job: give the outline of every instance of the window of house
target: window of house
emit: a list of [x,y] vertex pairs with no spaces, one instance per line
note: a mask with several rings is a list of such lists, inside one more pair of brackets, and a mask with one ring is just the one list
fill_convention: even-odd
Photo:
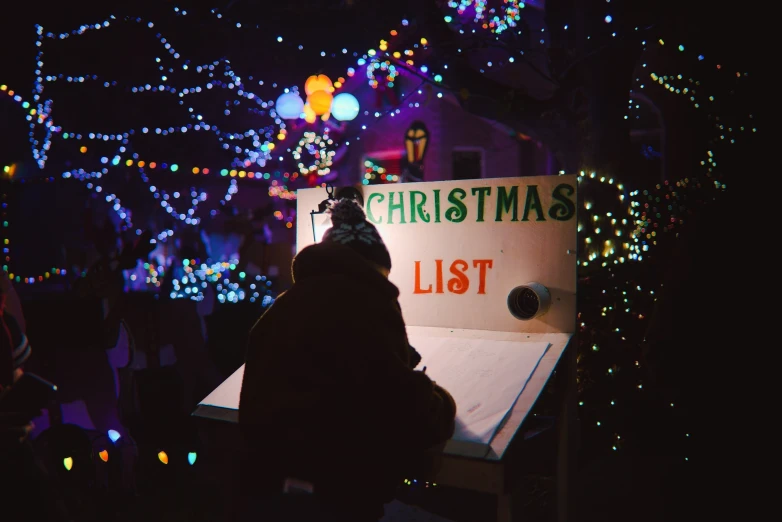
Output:
[[395,183],[399,181],[402,173],[402,160],[405,154],[402,149],[397,151],[384,151],[366,154],[363,158],[361,167],[362,177],[362,184],[367,185],[391,183]]
[[472,150],[457,150],[452,150],[452,174],[454,180],[479,179],[483,177],[483,151],[474,149]]

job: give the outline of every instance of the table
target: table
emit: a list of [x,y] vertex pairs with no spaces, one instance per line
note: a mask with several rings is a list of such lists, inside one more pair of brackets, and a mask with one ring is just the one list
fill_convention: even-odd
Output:
[[[525,333],[408,326],[408,334],[412,337],[452,337],[456,339],[480,339],[492,341],[547,342],[550,346],[534,370],[503,423],[482,451],[449,442],[442,450],[440,467],[434,480],[437,484],[493,494],[497,499],[497,522],[511,522],[513,518],[512,493],[528,457],[524,451],[525,439],[516,440],[531,410],[549,379],[557,372],[563,373],[557,392],[559,411],[553,426],[556,436],[557,517],[559,521],[567,521],[570,487],[576,442],[575,346],[573,333]],[[239,399],[244,369],[243,365],[200,403],[193,415],[209,419],[237,423]],[[518,451],[509,451],[513,442]]]

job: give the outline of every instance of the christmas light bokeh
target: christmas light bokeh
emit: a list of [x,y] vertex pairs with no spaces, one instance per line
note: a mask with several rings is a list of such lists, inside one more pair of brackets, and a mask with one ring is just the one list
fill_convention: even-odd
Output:
[[[429,85],[436,97],[459,96],[458,78],[450,78],[447,65],[430,58],[434,48],[425,35],[412,34],[408,20],[376,40],[377,46],[360,53],[343,50],[356,58],[348,69],[331,71],[336,95],[354,76],[389,96],[396,96],[400,75],[409,75],[419,81],[415,88],[398,94],[399,105],[378,110],[362,108],[350,129],[339,139],[306,127],[300,138],[292,133],[294,125],[276,113],[275,102],[282,94],[299,92],[299,86],[276,86],[276,95],[265,100],[252,90],[267,83],[237,71],[227,59],[193,65],[176,50],[172,41],[156,31],[154,22],[135,17],[110,18],[55,35],[36,25],[38,55],[35,60],[36,80],[30,95],[0,81],[0,103],[13,102],[28,120],[31,157],[44,176],[29,180],[21,178],[16,165],[4,165],[2,175],[12,183],[62,183],[77,181],[105,199],[127,230],[134,230],[134,212],[123,205],[124,196],[107,190],[104,181],[132,167],[162,211],[178,220],[178,226],[198,226],[213,216],[199,209],[211,194],[188,183],[184,176],[208,176],[227,181],[219,201],[228,202],[246,184],[267,183],[269,197],[286,201],[295,200],[295,190],[308,175],[326,176],[333,170],[336,151],[356,141],[380,119],[420,108],[428,95],[420,86]],[[730,188],[717,167],[722,148],[758,131],[751,111],[740,121],[730,121],[720,113],[721,93],[740,88],[750,76],[699,53],[695,43],[667,42],[663,38],[639,40],[643,53],[624,119],[640,119],[640,106],[632,94],[651,92],[683,97],[708,121],[715,135],[701,154],[700,171],[680,180],[661,181],[650,186],[635,186],[628,173],[579,172],[579,293],[599,296],[579,310],[579,380],[583,421],[604,433],[607,446],[618,452],[626,441],[619,427],[621,422],[612,411],[632,393],[645,394],[643,361],[639,355],[650,313],[661,290],[659,282],[639,284],[628,267],[646,261],[664,240],[675,239],[694,211]],[[58,125],[55,104],[47,96],[47,86],[62,82],[74,84],[94,83],[106,89],[122,89],[133,94],[165,93],[189,115],[187,125],[147,126],[104,132],[76,132]],[[140,82],[130,85],[95,75],[70,75],[45,68],[44,47],[91,32],[109,30],[118,24],[134,24],[157,40],[162,51],[155,59],[160,76],[155,82]],[[177,271],[169,297],[204,300],[206,285],[212,285],[219,302],[259,301],[265,306],[273,301],[268,277],[236,272],[236,263],[189,259],[175,267],[143,262],[140,273],[145,283],[156,287],[168,269]],[[500,38],[516,29],[527,8],[523,2],[505,1],[502,10],[491,10],[485,1],[450,1],[444,19],[456,32],[487,31]],[[208,135],[216,148],[235,156],[223,164],[183,164],[164,157],[145,157],[134,149],[137,136]],[[244,103],[269,122],[240,131],[229,131],[204,117],[194,100],[209,90],[226,94],[225,116],[230,116],[234,102]],[[58,266],[36,275],[14,264],[8,229],[8,199],[3,193],[3,267],[17,283],[40,283],[68,275],[68,269]],[[665,53],[696,64],[719,80],[711,83],[646,60]],[[587,35],[588,39],[629,37],[639,28],[625,27],[607,2],[602,35]],[[49,158],[54,147],[69,149],[79,161],[66,170],[53,173]],[[263,44],[285,45],[327,59],[327,51],[306,49],[289,37],[265,35]],[[501,60],[486,61],[484,70],[514,66],[525,53],[523,48]],[[153,175],[170,176],[182,184],[178,192],[162,189],[149,179]],[[382,167],[367,159],[361,174],[367,184],[383,176]],[[612,388],[613,395],[600,394],[599,402],[590,398],[601,382],[627,382],[627,386]],[[251,31],[254,25],[231,19],[213,8],[215,18],[241,31]],[[295,215],[278,210],[272,214],[289,229],[294,225]],[[175,230],[165,229],[154,239],[163,243],[173,236]],[[187,11],[173,7],[178,16],[187,17]],[[690,439],[689,429],[681,437]]]

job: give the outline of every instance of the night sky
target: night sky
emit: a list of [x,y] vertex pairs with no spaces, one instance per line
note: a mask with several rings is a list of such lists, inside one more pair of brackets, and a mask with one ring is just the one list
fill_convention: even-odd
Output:
[[[414,2],[382,2],[383,9],[370,0],[354,0],[351,10],[337,9],[346,0],[302,0],[278,3],[247,0],[218,1],[211,4],[189,1],[143,1],[103,2],[80,0],[40,8],[21,1],[4,17],[0,61],[2,81],[23,91],[34,79],[35,36],[33,26],[36,22],[55,33],[106,19],[109,14],[138,16],[156,22],[154,31],[129,24],[59,42],[46,41],[43,73],[95,74],[122,82],[147,82],[159,75],[151,58],[160,54],[160,45],[153,33],[159,32],[169,37],[182,57],[196,63],[207,63],[226,56],[242,75],[264,80],[267,93],[277,93],[271,84],[297,85],[303,76],[324,70],[342,71],[355,60],[352,52],[365,52],[404,17],[415,13]],[[758,59],[754,40],[760,37],[749,22],[750,14],[739,9],[725,9],[705,1],[677,2],[628,2],[588,0],[583,2],[597,27],[609,7],[615,18],[634,20],[641,26],[654,25],[654,32],[698,48],[701,52],[744,67]],[[59,84],[47,87],[69,98],[69,104],[56,107],[58,122],[71,128],[93,129],[97,123],[106,129],[129,127],[141,121],[153,126],[156,119],[174,124],[172,114],[187,119],[175,104],[152,96],[140,101],[138,96],[77,85],[72,90]],[[17,109],[4,102],[0,107],[1,164],[25,155],[27,146],[26,126]],[[548,2],[552,15],[555,6],[571,7],[575,1]],[[209,11],[215,6],[226,16],[220,21]],[[191,142],[171,145],[171,139],[163,147],[199,146]],[[178,16],[173,7],[188,11],[187,17]],[[233,21],[241,21],[246,26],[238,31]],[[264,89],[258,86],[256,93],[264,96]],[[258,30],[248,30],[247,26],[258,26]],[[89,63],[89,70],[79,70]]]

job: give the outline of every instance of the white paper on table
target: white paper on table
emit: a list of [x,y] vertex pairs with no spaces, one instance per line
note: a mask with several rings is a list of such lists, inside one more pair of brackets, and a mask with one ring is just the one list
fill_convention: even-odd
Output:
[[198,404],[200,405],[211,406],[235,410],[238,410],[244,373],[245,366],[243,363],[233,374]]
[[451,394],[457,405],[456,429],[452,440],[472,442],[488,445],[524,388],[550,345],[546,342],[520,342],[477,339],[416,336],[409,336],[409,342],[420,353],[422,360],[417,369],[426,366],[426,374]]

